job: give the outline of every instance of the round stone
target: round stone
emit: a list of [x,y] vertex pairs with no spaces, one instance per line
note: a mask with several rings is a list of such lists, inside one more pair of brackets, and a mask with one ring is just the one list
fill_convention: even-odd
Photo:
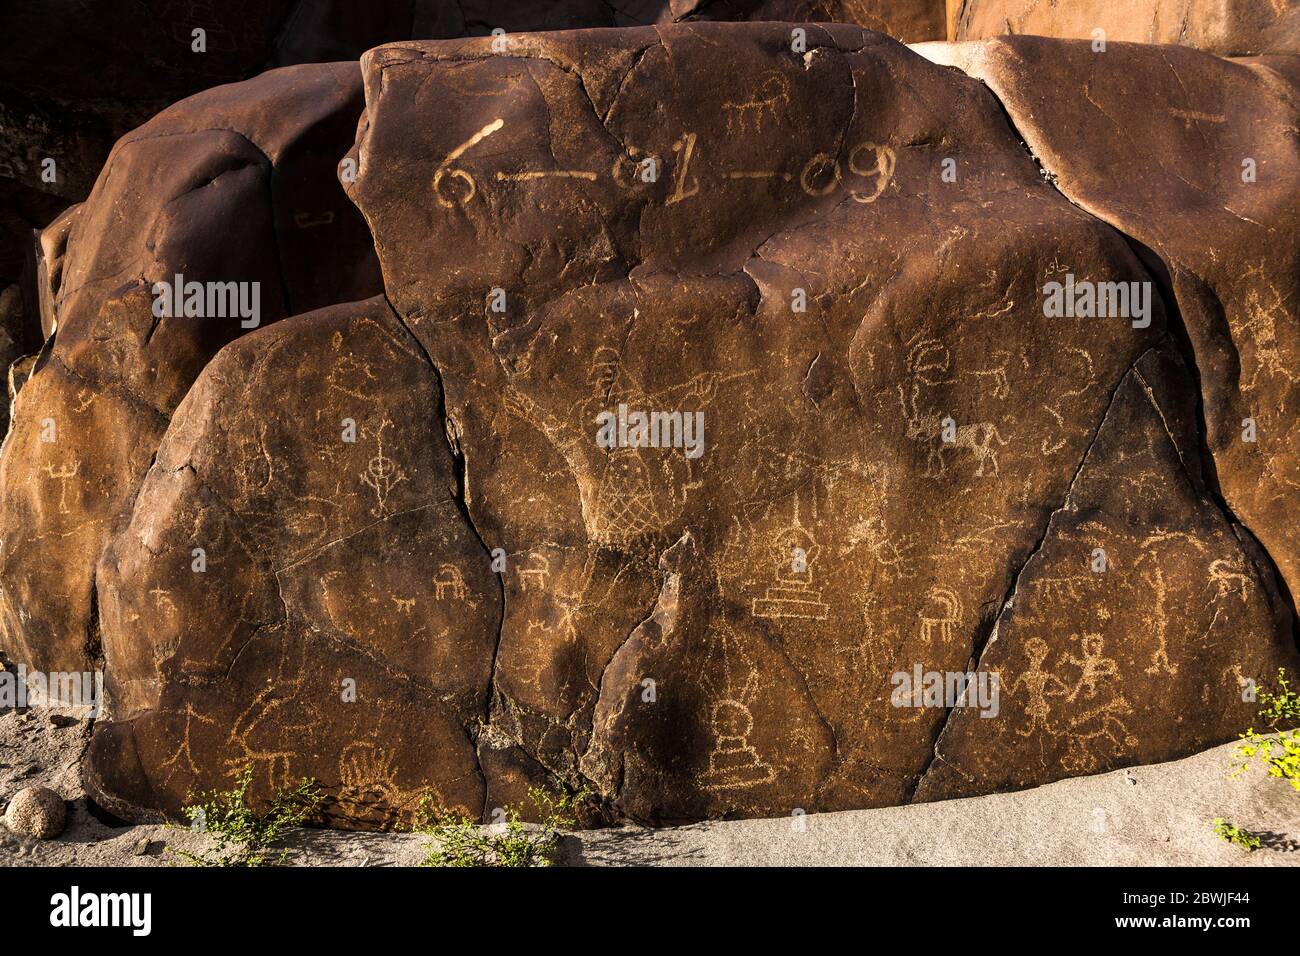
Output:
[[66,821],[66,808],[63,798],[57,793],[45,787],[29,787],[21,790],[11,799],[4,817],[5,825],[12,831],[44,839],[54,838],[63,831]]

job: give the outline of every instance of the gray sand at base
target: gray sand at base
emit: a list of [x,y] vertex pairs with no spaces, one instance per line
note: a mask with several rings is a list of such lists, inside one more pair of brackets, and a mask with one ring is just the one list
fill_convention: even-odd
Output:
[[[1063,781],[1033,790],[930,804],[760,820],[720,821],[660,829],[628,827],[578,833],[564,837],[560,862],[576,865],[1138,865],[1300,865],[1300,793],[1254,766],[1239,779],[1231,778],[1233,743],[1182,760]],[[78,778],[78,764],[90,729],[86,721],[56,727],[48,711],[0,712],[0,803],[25,786],[48,785],[70,800],[68,829],[57,840],[42,842],[0,829],[0,865],[81,866],[177,865],[165,847],[199,849],[205,838],[184,830],[159,826],[108,827],[89,813]],[[414,865],[424,856],[425,838],[413,835],[307,830],[292,835],[290,862],[301,865]],[[1216,816],[1265,835],[1265,848],[1250,853],[1222,841],[1210,828]],[[136,855],[143,839],[149,842],[143,855]]]

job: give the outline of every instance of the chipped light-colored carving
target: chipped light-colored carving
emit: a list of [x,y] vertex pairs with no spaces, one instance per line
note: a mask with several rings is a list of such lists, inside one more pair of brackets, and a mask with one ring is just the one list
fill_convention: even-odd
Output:
[[435,588],[435,600],[441,601],[447,598],[456,601],[466,601],[468,590],[463,575],[455,565],[448,563],[443,563],[439,568],[438,574],[434,577],[433,581]]
[[1001,364],[981,370],[975,372],[976,380],[991,379],[991,385],[990,394],[995,398],[1002,399],[1009,396],[1009,383],[1007,373],[1007,366],[1010,360],[1010,353],[1001,350],[994,354],[1002,359]]
[[1120,671],[1116,660],[1105,656],[1104,651],[1104,637],[1096,632],[1082,635],[1072,635],[1070,639],[1080,641],[1082,657],[1066,656],[1065,661],[1078,667],[1080,671],[1079,679],[1073,690],[1066,696],[1066,700],[1073,702],[1082,691],[1089,701],[1098,695],[1098,681],[1120,678]]
[[552,170],[548,171],[525,171],[516,173],[496,172],[496,180],[504,182],[524,182],[549,178],[569,178],[593,181],[597,180],[597,173],[589,171],[575,170]]
[[714,741],[703,777],[703,788],[712,792],[744,790],[776,780],[775,770],[759,753],[750,740],[755,725],[751,705],[760,688],[761,676],[756,666],[743,652],[738,641],[728,636],[729,629],[724,620],[712,637],[724,667],[721,687],[706,677],[702,681],[712,697],[707,720]]
[[715,735],[715,743],[708,759],[708,768],[704,775],[706,789],[716,791],[750,787],[771,781],[776,777],[773,768],[760,757],[757,750],[747,741],[753,729],[753,717],[749,706],[741,700],[726,698],[713,703],[710,714],[710,725]]
[[60,490],[58,508],[60,514],[66,514],[70,513],[67,500],[68,481],[79,476],[81,463],[79,459],[74,459],[71,465],[64,465],[56,468],[52,465],[44,465],[44,470],[51,480],[60,481]]
[[[776,568],[776,585],[766,589],[763,598],[753,598],[751,607],[753,616],[772,619],[793,618],[826,620],[830,609],[822,600],[822,590],[814,587],[814,566],[820,547],[810,531],[801,523],[798,497],[795,496],[793,522],[779,532],[773,545]],[[796,562],[796,555],[802,555],[802,562]]]
[[200,724],[210,726],[215,724],[215,719],[204,715],[196,711],[192,703],[187,701],[184,708],[184,728],[176,750],[171,756],[160,762],[159,768],[167,771],[163,781],[165,785],[169,784],[177,772],[186,773],[192,779],[197,778],[201,770],[194,760],[192,736],[193,722],[197,720]]
[[896,387],[908,438],[927,447],[925,476],[938,477],[948,472],[944,452],[948,450],[968,450],[973,456],[976,464],[975,477],[985,477],[986,468],[991,468],[991,476],[998,476],[1000,472],[995,444],[1002,447],[1009,444],[992,422],[955,423],[953,442],[945,442],[942,435],[946,415],[936,412],[921,412],[920,399],[923,388],[951,384],[956,380],[939,377],[948,372],[951,364],[951,356],[946,346],[936,339],[922,339],[914,344],[908,354],[908,376],[911,383],[910,392],[905,392],[902,383]]
[[846,554],[861,546],[870,555],[880,570],[883,584],[913,578],[917,575],[912,563],[921,544],[919,534],[890,534],[886,529],[883,513],[873,514],[854,524],[848,531],[848,545],[842,553]]
[[[504,119],[499,118],[487,124],[449,154],[439,166],[435,172],[431,185],[437,203],[445,209],[450,209],[468,204],[478,192],[477,182],[471,174],[462,169],[453,167],[453,163],[470,149],[486,138],[504,127]],[[459,190],[452,188],[452,182],[462,183]]]
[[1145,669],[1145,673],[1153,675],[1163,671],[1172,676],[1178,674],[1178,665],[1171,662],[1168,655],[1167,638],[1168,621],[1167,610],[1167,588],[1163,569],[1155,563],[1158,559],[1153,551],[1143,557],[1151,557],[1150,568],[1142,573],[1142,577],[1150,586],[1154,600],[1151,615],[1152,626],[1157,639],[1157,646],[1150,665]]
[[1124,697],[1118,696],[1069,720],[1066,752],[1061,759],[1062,767],[1072,773],[1084,774],[1096,770],[1103,758],[1115,759],[1139,745],[1137,738],[1130,733],[1123,719],[1133,713],[1131,706]]
[[[1267,301],[1259,288],[1251,288],[1247,293],[1244,304],[1245,317],[1242,324],[1253,342],[1253,366],[1249,379],[1243,386],[1244,391],[1254,391],[1260,386],[1260,377],[1285,379],[1288,386],[1296,385],[1300,380],[1292,362],[1287,359],[1286,351],[1278,341],[1279,318],[1286,322],[1288,314],[1286,304],[1274,285],[1268,283]],[[1264,272],[1263,264],[1245,271],[1244,276],[1262,276]],[[1285,398],[1278,412],[1286,413]]]
[[1082,358],[1081,366],[1087,366],[1084,370],[1085,384],[1078,388],[1068,389],[1060,393],[1051,404],[1041,403],[1041,407],[1051,415],[1057,425],[1053,432],[1059,438],[1054,443],[1050,436],[1043,439],[1039,448],[1044,456],[1055,454],[1068,444],[1068,433],[1081,427],[1064,417],[1062,409],[1068,408],[1078,398],[1095,385],[1095,376],[1093,359],[1089,352],[1080,348],[1069,348],[1067,351]]
[[521,592],[538,591],[545,591],[548,582],[550,570],[550,562],[546,555],[539,552],[530,554],[527,565],[521,568],[519,572]]
[[1216,600],[1222,601],[1234,596],[1238,597],[1243,605],[1248,604],[1250,593],[1254,587],[1253,581],[1244,573],[1243,566],[1234,560],[1221,558],[1211,562],[1208,571],[1209,582],[1216,588]]
[[1029,721],[1028,725],[1017,729],[1018,736],[1027,737],[1036,732],[1055,733],[1051,720],[1052,710],[1051,697],[1066,697],[1071,690],[1061,679],[1044,667],[1049,651],[1047,643],[1041,637],[1033,636],[1026,643],[1026,651],[1029,661],[1028,667],[1011,684],[1009,690],[1013,693],[1023,690],[1029,699],[1023,710]]
[[411,820],[426,796],[441,805],[441,796],[431,786],[412,790],[401,787],[398,782],[399,775],[395,755],[385,748],[372,741],[355,741],[344,748],[339,757],[339,774],[340,786],[337,799],[351,814],[362,816],[375,814],[396,819]]
[[941,646],[949,646],[954,634],[954,628],[962,613],[962,603],[955,592],[945,587],[936,586],[929,589],[926,596],[926,606],[919,615],[920,637],[927,645],[933,643],[937,636]]
[[[867,142],[858,145],[850,152],[848,160],[849,169],[854,175],[864,178],[876,178],[875,188],[869,193],[849,192],[855,202],[866,204],[874,203],[884,192],[893,180],[897,159],[897,155],[894,149],[887,145]],[[869,165],[864,165],[861,155],[864,151],[870,151],[875,159]]]
[[154,604],[156,608],[161,609],[165,604],[169,612],[174,614],[177,610],[175,603],[170,596],[171,592],[158,586],[156,586],[148,592],[154,599]]
[[610,545],[626,544],[641,535],[658,531],[663,521],[657,506],[648,466],[637,449],[619,448],[609,453],[595,498],[591,520],[592,537],[598,543]]
[[726,117],[726,128],[730,133],[761,132],[768,119],[775,119],[779,108],[790,103],[790,83],[779,70],[770,70],[763,73],[758,79],[756,90],[750,99],[742,102],[726,102],[721,105]]
[[[233,778],[249,766],[264,772],[267,785],[271,790],[288,788],[292,781],[291,765],[300,755],[298,744],[303,735],[310,735],[313,721],[305,718],[301,723],[279,724],[273,715],[280,709],[291,706],[303,682],[301,678],[290,680],[283,673],[280,678],[258,693],[234,722],[227,741],[227,750],[234,753],[223,762],[228,775]],[[259,732],[263,726],[271,728],[272,742],[263,742]]]
[[384,453],[383,430],[393,424],[391,420],[385,419],[380,425],[375,435],[376,453],[368,462],[365,471],[360,476],[362,483],[371,488],[376,495],[376,506],[370,510],[370,514],[377,519],[384,519],[395,512],[387,503],[393,488],[406,480],[406,476],[394,460]]

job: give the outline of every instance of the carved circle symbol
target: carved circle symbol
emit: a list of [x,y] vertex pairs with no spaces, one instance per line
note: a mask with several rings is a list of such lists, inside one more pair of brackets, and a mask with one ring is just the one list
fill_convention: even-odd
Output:
[[[445,208],[451,208],[457,205],[464,205],[474,198],[478,189],[474,178],[463,169],[440,167],[435,174],[432,185],[438,203]],[[462,188],[453,187],[453,183],[457,179],[466,185]],[[449,195],[444,194],[444,188]]]
[[[839,164],[831,155],[824,153],[819,153],[811,158],[805,165],[800,178],[801,186],[809,196],[825,196],[834,190],[841,180],[841,173]],[[830,181],[823,186],[815,186],[814,183],[826,169],[830,172]]]
[[715,703],[712,709],[712,715],[716,733],[721,737],[742,738],[747,737],[753,731],[753,718],[748,708],[739,702],[732,700],[722,700]]

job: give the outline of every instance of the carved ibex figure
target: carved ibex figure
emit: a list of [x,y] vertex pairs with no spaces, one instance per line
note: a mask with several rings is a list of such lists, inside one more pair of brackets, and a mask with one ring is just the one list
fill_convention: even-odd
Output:
[[940,475],[947,471],[942,452],[947,448],[969,449],[977,462],[976,477],[984,477],[986,464],[992,467],[992,475],[998,475],[999,471],[994,442],[1002,446],[1008,445],[992,422],[953,425],[953,441],[944,441],[943,429],[946,416],[935,413],[922,413],[917,405],[923,387],[950,384],[955,380],[936,377],[948,371],[951,359],[947,349],[939,340],[925,339],[917,343],[908,354],[907,369],[912,385],[908,395],[901,384],[897,387],[908,439],[929,444],[926,471],[927,477]]

